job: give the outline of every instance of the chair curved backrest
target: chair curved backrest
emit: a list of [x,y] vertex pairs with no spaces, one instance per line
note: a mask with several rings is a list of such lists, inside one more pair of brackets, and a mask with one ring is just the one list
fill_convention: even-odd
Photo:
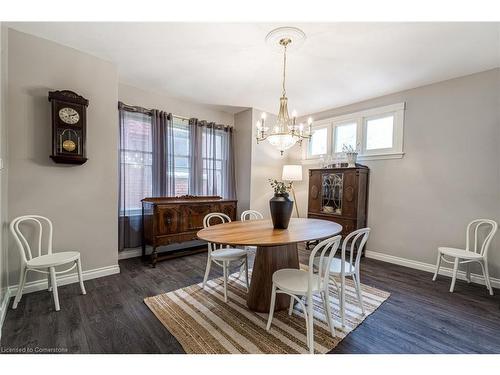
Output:
[[[498,228],[498,224],[494,220],[486,219],[477,219],[470,222],[467,227],[466,240],[466,251],[471,251],[479,254],[486,257],[491,242]],[[481,241],[479,227],[486,227],[486,233],[483,239]],[[473,243],[473,247],[471,247],[471,238],[472,232],[474,241]]]
[[316,253],[321,250],[317,272],[320,275],[317,279],[318,284],[317,287],[320,288],[322,287],[321,283],[329,282],[330,273],[330,269],[331,263],[337,251],[341,241],[341,237],[342,236],[339,235],[326,239],[317,244],[312,251],[310,255],[308,268],[309,266],[308,292],[310,296],[313,286],[313,279],[315,272],[314,262]]
[[231,222],[231,220],[229,216],[223,213],[219,213],[215,212],[217,213],[210,213],[205,216],[203,220],[203,224],[204,228],[210,227],[210,226],[214,224],[210,224],[211,220],[216,218],[220,220],[222,223]]
[[[365,245],[368,239],[371,228],[362,228],[352,232],[348,235],[345,238],[342,245],[341,257],[343,261],[347,260],[346,259],[346,253],[348,245],[349,247],[349,257],[350,269],[344,271],[344,262],[341,262],[341,272],[346,272],[350,273],[355,270],[359,270],[359,266],[361,255],[363,251]],[[356,257],[354,260],[354,254],[356,251]],[[354,267],[354,270],[351,268]]]
[[[36,257],[42,256],[42,238],[44,223],[48,230],[47,244],[46,248],[47,254],[52,254],[52,243],[53,227],[51,221],[45,217],[37,215],[25,215],[13,219],[10,225],[10,230],[15,240],[19,250],[21,258],[24,263]],[[26,222],[34,224],[36,230],[35,234],[37,249],[36,253],[33,253],[28,240],[21,230],[20,225]]]
[[[217,223],[219,224],[224,223],[231,222],[231,220],[229,216],[223,213],[219,213],[218,212],[214,213],[210,213],[205,216],[203,220],[203,224],[204,228],[207,228],[211,226],[217,224],[211,224],[212,219],[216,219],[221,222]],[[215,244],[208,242],[208,248],[209,254],[214,250],[216,249]],[[220,249],[224,246],[220,245]]]
[[242,212],[240,219],[242,221],[252,220],[263,219],[263,215],[259,212],[255,210],[244,210],[246,211]]

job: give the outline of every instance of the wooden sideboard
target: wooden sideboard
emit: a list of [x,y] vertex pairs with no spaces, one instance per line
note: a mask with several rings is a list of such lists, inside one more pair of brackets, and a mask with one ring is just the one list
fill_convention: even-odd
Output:
[[309,169],[308,217],[311,218],[330,220],[342,225],[343,229],[341,235],[344,237],[353,231],[367,226],[368,191],[369,183],[369,168],[358,163],[357,166],[352,168],[335,168]]
[[232,220],[236,219],[237,200],[225,200],[218,196],[182,196],[180,197],[160,197],[146,198],[142,200],[142,254],[144,259],[146,255],[146,245],[152,246],[151,263],[154,268],[158,261],[166,257],[159,257],[157,250],[158,247],[198,239],[196,233],[203,228],[203,219],[208,213],[217,212],[221,212],[227,214]]

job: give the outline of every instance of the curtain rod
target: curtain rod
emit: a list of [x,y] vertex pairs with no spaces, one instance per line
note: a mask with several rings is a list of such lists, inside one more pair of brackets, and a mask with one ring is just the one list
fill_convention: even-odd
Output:
[[[117,103],[119,103],[118,107],[123,109],[128,110],[139,112],[147,114],[152,114],[153,110],[153,109],[144,108],[139,106],[134,106],[126,104],[120,101]],[[172,116],[183,120],[189,121],[191,118],[174,114],[172,114]],[[229,125],[225,125],[223,126],[227,126]]]

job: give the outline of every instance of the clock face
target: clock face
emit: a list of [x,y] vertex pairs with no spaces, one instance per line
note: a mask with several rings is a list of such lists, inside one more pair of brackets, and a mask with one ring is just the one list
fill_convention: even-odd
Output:
[[65,123],[73,125],[79,122],[80,117],[77,111],[72,108],[66,107],[59,110],[59,118]]

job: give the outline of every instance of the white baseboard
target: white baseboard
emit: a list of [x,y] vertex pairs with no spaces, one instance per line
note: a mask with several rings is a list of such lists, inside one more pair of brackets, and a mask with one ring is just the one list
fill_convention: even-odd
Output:
[[[113,265],[90,270],[83,271],[82,273],[84,280],[88,280],[120,273],[119,265]],[[22,293],[25,294],[42,290],[46,290],[48,288],[48,284],[47,279],[38,280],[27,282]],[[78,278],[77,273],[73,273],[69,274],[63,275],[57,277],[57,285],[60,286],[78,282]],[[17,284],[9,287],[9,291],[11,296],[15,296],[17,294],[18,286]]]
[[9,303],[10,297],[10,290],[6,287],[5,294],[2,301],[0,301],[0,338],[1,340],[3,323],[5,318]]
[[[435,272],[435,264],[431,264],[417,261],[394,256],[378,252],[366,250],[365,255],[366,257],[411,268],[433,273]],[[478,284],[485,285],[485,281],[482,275],[471,273],[471,281]],[[440,269],[439,275],[447,276],[451,277],[453,269],[441,266]],[[490,277],[491,286],[495,288],[500,288],[500,279]],[[466,275],[465,271],[458,270],[457,278],[461,280],[466,280]]]

